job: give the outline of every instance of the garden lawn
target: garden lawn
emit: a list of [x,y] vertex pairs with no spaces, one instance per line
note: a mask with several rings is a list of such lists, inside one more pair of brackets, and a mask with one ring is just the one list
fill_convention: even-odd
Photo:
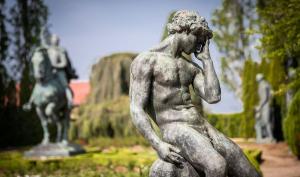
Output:
[[[132,145],[134,146],[122,147],[111,146],[105,147],[93,147],[85,146],[88,153],[65,158],[54,158],[42,160],[32,160],[23,158],[23,154],[26,149],[9,150],[0,152],[0,176],[25,176],[27,175],[31,177],[58,176],[62,177],[66,176],[83,177],[125,177],[144,177],[148,176],[150,167],[157,157],[155,151],[150,147],[138,145]],[[258,150],[245,150],[244,151],[251,162],[259,169],[259,164],[257,160],[260,158],[261,154]]]

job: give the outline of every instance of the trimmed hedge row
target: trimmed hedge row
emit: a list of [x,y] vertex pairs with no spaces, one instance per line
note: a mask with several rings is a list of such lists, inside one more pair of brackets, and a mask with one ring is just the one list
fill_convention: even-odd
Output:
[[241,125],[243,113],[234,113],[232,114],[210,114],[206,115],[206,117],[209,123],[210,123],[217,129],[223,133],[227,136],[232,137],[242,137],[243,133],[241,127]]

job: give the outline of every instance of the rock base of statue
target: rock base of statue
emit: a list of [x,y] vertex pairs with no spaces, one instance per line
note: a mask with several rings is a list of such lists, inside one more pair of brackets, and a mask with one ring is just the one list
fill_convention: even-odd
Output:
[[49,158],[55,158],[66,157],[78,154],[85,153],[85,151],[80,145],[76,144],[69,143],[69,144],[49,143],[47,144],[41,144],[34,147],[28,151],[25,152],[24,155],[25,158],[34,159],[41,159],[41,160]]
[[164,160],[158,159],[152,165],[150,171],[149,177],[205,177],[205,176],[204,172],[197,172],[190,163],[186,162],[179,166],[180,165],[175,165],[171,163],[163,161]]

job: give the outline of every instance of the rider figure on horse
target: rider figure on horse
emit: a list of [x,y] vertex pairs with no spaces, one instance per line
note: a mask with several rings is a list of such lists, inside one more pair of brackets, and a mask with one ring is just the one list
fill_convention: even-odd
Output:
[[53,67],[53,71],[57,76],[61,84],[65,90],[66,97],[68,101],[68,105],[70,109],[72,106],[72,100],[73,96],[71,88],[69,87],[69,83],[71,79],[75,79],[78,78],[77,73],[76,75],[75,71],[72,66],[69,58],[67,53],[65,49],[59,46],[59,38],[57,35],[53,34],[50,37],[49,44],[47,52],[52,66]]
[[31,59],[31,63],[33,67],[33,74],[36,81],[29,102],[23,105],[23,110],[30,110],[34,103],[37,114],[40,119],[43,130],[43,139],[41,144],[48,144],[50,140],[50,134],[48,128],[48,123],[55,123],[57,127],[56,143],[61,143],[65,145],[68,144],[68,134],[70,114],[72,107],[72,103],[73,95],[69,83],[70,79],[77,78],[75,71],[72,66],[65,49],[59,47],[59,38],[53,34],[49,36],[41,37],[42,45],[35,49],[34,53]]
[[[70,80],[78,78],[74,68],[72,67],[71,62],[65,49],[59,46],[59,38],[56,34],[52,34],[43,38],[42,39],[42,45],[35,50],[33,57],[47,57],[50,61],[52,67],[52,71],[56,76],[58,81],[59,81],[61,88],[63,88],[68,104],[69,109],[71,109],[73,105],[72,103],[73,97],[73,93],[69,85]],[[32,100],[35,98],[31,98],[30,101],[23,106],[25,110],[31,110]]]

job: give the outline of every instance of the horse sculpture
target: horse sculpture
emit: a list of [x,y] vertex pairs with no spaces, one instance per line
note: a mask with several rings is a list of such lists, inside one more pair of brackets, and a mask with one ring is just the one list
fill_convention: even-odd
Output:
[[71,108],[68,105],[67,100],[64,89],[58,78],[54,71],[47,53],[47,48],[41,47],[35,50],[35,52],[31,60],[31,63],[33,67],[33,73],[36,83],[33,90],[32,94],[28,103],[26,103],[23,107],[24,110],[30,110],[34,104],[37,114],[41,122],[42,127],[43,131],[43,139],[41,143],[44,145],[50,143],[50,138],[48,126],[48,123],[55,123],[57,128],[56,141],[58,143],[64,144],[68,144],[68,134],[70,115]]

